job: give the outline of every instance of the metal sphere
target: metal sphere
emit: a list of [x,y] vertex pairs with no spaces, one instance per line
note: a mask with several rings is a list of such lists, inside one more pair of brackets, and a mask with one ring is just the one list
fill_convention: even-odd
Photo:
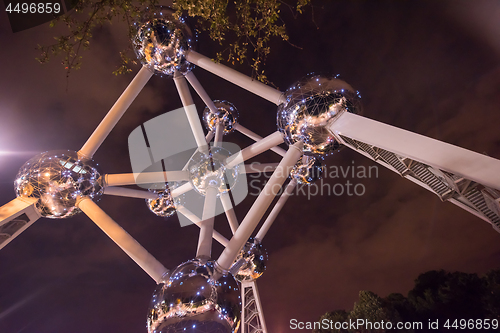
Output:
[[215,270],[213,261],[203,261],[196,259],[179,265],[164,283],[159,284],[153,295],[147,318],[148,333],[198,333],[202,332],[221,333],[236,332],[240,324],[241,298],[237,283],[231,275],[223,275]]
[[260,277],[264,272],[266,268],[266,264],[268,259],[268,254],[259,241],[255,240],[246,243],[239,253],[237,258],[234,264],[240,266],[238,272],[234,274],[236,279],[241,282],[246,281],[251,281],[256,279]]
[[84,161],[79,158],[77,152],[66,150],[64,151],[51,151],[40,154],[27,161],[20,169],[14,183],[14,188],[17,196],[33,197],[39,199],[36,206],[42,216],[50,218],[66,218],[75,215],[81,211],[75,206],[78,196],[87,196],[91,198],[95,201],[99,200],[103,192],[99,179],[101,174],[90,161]]
[[166,7],[159,6],[157,10],[146,14],[141,22],[135,24],[137,27],[137,33],[132,42],[138,59],[145,65],[152,69],[156,74],[162,74],[173,75],[175,71],[185,74],[195,67],[185,59],[186,53],[193,47],[194,41],[192,30],[187,26],[182,18],[178,19],[174,18],[172,10]]
[[151,192],[158,194],[158,199],[146,199],[147,206],[151,212],[158,216],[167,218],[172,216],[176,213],[176,209],[175,204],[170,192],[168,187],[162,190],[154,190],[150,189]]
[[333,134],[329,131],[328,127],[334,119],[344,112],[360,113],[361,107],[359,100],[359,94],[347,83],[337,78],[317,75],[313,75],[305,78],[295,84],[284,93],[285,102],[278,107],[277,120],[278,129],[285,135],[285,141],[290,145],[302,140],[304,144],[304,154],[309,155],[326,155],[338,149],[340,145]]
[[217,109],[217,113],[213,113],[208,107],[205,108],[203,114],[203,120],[206,128],[210,131],[215,131],[218,122],[222,121],[224,128],[224,135],[230,133],[234,131],[234,127],[238,122],[238,112],[235,106],[231,103],[227,101],[223,100],[215,100],[214,103]]
[[218,194],[228,192],[236,183],[238,175],[238,165],[231,169],[227,169],[225,165],[226,158],[231,155],[229,151],[221,147],[215,147],[211,146],[210,152],[199,152],[195,153],[188,163],[189,178],[192,185],[200,194],[205,195],[208,187],[212,187],[218,189]]
[[295,165],[290,173],[291,177],[295,178],[299,184],[304,184],[311,185],[316,181],[322,178],[323,170],[323,166],[320,159],[312,156],[302,156]]

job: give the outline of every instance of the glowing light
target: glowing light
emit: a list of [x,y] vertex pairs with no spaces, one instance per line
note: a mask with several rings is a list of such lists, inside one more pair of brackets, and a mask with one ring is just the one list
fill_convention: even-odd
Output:
[[32,156],[40,153],[41,152],[31,151],[16,151],[0,150],[0,156]]

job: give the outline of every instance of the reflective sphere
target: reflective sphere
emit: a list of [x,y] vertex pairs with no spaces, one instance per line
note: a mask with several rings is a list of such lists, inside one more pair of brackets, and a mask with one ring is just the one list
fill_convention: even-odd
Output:
[[241,300],[238,284],[231,275],[223,276],[215,270],[213,261],[205,262],[195,259],[179,265],[164,283],[159,284],[153,295],[147,318],[148,333],[182,333],[186,332],[195,333],[207,332],[216,333],[224,333],[235,332],[240,324]]
[[305,184],[310,185],[316,181],[322,178],[323,170],[323,166],[320,159],[315,157],[309,156],[305,156],[300,158],[292,170],[290,175],[296,179],[299,184]]
[[103,191],[99,181],[100,175],[96,168],[91,161],[81,161],[75,151],[64,150],[66,151],[51,151],[40,154],[32,158],[21,167],[14,183],[14,188],[17,196],[33,197],[39,199],[36,206],[41,215],[50,218],[66,218],[75,215],[81,211],[75,206],[78,196],[87,196],[96,202],[101,196]]
[[287,90],[284,94],[285,102],[278,107],[277,122],[278,128],[285,136],[285,140],[290,146],[301,139],[304,143],[304,154],[309,155],[326,155],[338,149],[340,145],[328,128],[329,124],[339,115],[345,112],[360,113],[361,109],[358,93],[347,83],[337,78],[316,75],[312,75],[298,82]]
[[[245,244],[235,261],[235,265],[241,265],[238,271],[235,275],[236,279],[241,282],[254,280],[260,277],[265,271],[268,258],[267,252],[262,246],[260,242],[256,240],[251,240]],[[241,264],[242,260],[245,263]]]
[[146,199],[147,205],[151,212],[158,216],[163,217],[170,217],[176,213],[176,209],[174,201],[171,195],[168,187],[162,190],[154,190],[150,189],[149,191],[159,194],[157,199]]
[[235,185],[238,175],[238,165],[231,169],[227,169],[224,163],[227,157],[231,155],[229,151],[221,147],[214,147],[212,146],[209,153],[197,151],[188,163],[189,178],[193,186],[200,194],[205,195],[206,191],[208,187],[213,187],[218,190],[218,194],[227,192]]
[[185,55],[192,47],[194,43],[193,34],[191,30],[184,22],[182,18],[178,20],[173,17],[173,12],[170,8],[160,6],[157,10],[146,14],[141,22],[135,24],[138,29],[137,34],[132,42],[137,56],[143,65],[148,66],[157,73],[161,73],[169,75],[173,75],[176,70],[184,74],[190,71],[195,66],[186,61]]
[[230,133],[234,131],[234,127],[238,122],[238,112],[234,105],[228,101],[222,100],[224,101],[215,100],[214,103],[218,111],[217,113],[212,113],[208,107],[205,108],[203,114],[203,120],[206,128],[210,131],[212,130],[215,131],[217,123],[220,121],[222,121],[224,128],[224,134]]

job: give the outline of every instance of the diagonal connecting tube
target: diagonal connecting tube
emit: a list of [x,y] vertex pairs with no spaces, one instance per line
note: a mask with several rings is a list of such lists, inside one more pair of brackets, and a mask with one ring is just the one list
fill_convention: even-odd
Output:
[[297,184],[296,178],[292,178],[285,189],[285,190],[280,197],[271,211],[263,224],[255,237],[258,242],[262,242],[263,239],[271,226],[284,206],[286,202],[293,192],[293,191]]
[[224,210],[233,235],[236,231],[238,227],[238,222],[234,209],[232,205],[230,196],[228,192],[225,192],[220,194],[220,199]]
[[238,164],[242,163],[247,160],[265,151],[282,143],[283,141],[283,134],[277,131],[247,147],[235,154],[227,158],[226,163],[226,168],[232,168]]
[[219,63],[216,63],[209,58],[194,51],[190,50],[186,55],[186,59],[190,62],[200,67],[249,91],[279,106],[283,101],[282,92],[269,86],[268,86],[261,82],[245,75],[237,71]]
[[212,241],[214,227],[215,209],[218,190],[213,187],[208,187],[206,191],[203,210],[202,219],[201,223],[199,224],[200,230],[196,257],[202,259],[211,259]]
[[[248,129],[241,125],[241,124],[238,123],[234,125],[235,130],[243,134],[253,140],[257,142],[263,139],[263,138],[252,131]],[[271,147],[270,150],[282,156],[284,156],[286,152],[285,150],[279,147]]]
[[186,80],[182,74],[176,72],[174,76],[174,81],[183,105],[191,128],[196,142],[198,147],[202,151],[207,151],[207,144],[204,132],[193,102],[192,97],[187,84]]
[[190,84],[194,89],[205,104],[210,110],[212,113],[216,113],[217,109],[213,101],[208,95],[196,77],[192,72],[188,72],[185,76],[185,77]]
[[[176,208],[177,212],[180,213],[196,225],[201,228],[201,219],[182,205],[177,205]],[[225,247],[228,245],[229,241],[217,231],[213,230],[213,235],[212,237],[223,246]]]
[[97,226],[101,229],[132,259],[149,275],[158,283],[160,284],[169,271],[143,247],[96,204],[89,197],[81,197],[77,202],[77,207],[83,211]]
[[91,159],[97,150],[111,131],[146,84],[153,74],[148,68],[142,67],[133,80],[118,99],[98,126],[83,146],[78,153],[78,157],[85,159]]
[[286,154],[261,192],[248,212],[233,236],[225,250],[222,253],[217,261],[217,266],[223,271],[228,271],[236,258],[239,252],[250,236],[260,221],[284,182],[288,177],[291,170],[302,154],[303,143],[300,141],[290,147]]

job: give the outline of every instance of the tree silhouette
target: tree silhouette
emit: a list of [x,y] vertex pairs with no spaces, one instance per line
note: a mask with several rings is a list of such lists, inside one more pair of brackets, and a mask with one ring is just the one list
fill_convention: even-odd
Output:
[[[194,19],[199,30],[207,33],[210,39],[216,42],[219,46],[219,51],[216,56],[218,61],[224,60],[233,64],[237,62],[242,63],[246,61],[251,67],[256,78],[262,81],[267,81],[263,68],[266,59],[271,50],[269,44],[273,37],[283,40],[288,41],[285,24],[281,14],[281,7],[286,6],[295,13],[302,13],[302,9],[312,0],[296,0],[287,2],[276,0],[243,0],[231,2],[226,0],[176,0],[171,3],[176,16],[183,15]],[[64,35],[55,37],[56,43],[49,45],[37,45],[42,54],[37,60],[41,63],[47,62],[55,56],[63,56],[62,64],[69,75],[71,70],[80,68],[82,61],[82,51],[90,48],[92,37],[95,29],[118,20],[126,22],[129,30],[125,32],[131,40],[136,32],[132,23],[140,19],[146,8],[151,8],[160,4],[159,0],[78,0],[72,11],[57,17],[51,23],[51,27],[61,21],[68,29],[68,33]],[[114,73],[119,74],[131,71],[130,64],[137,62],[131,48],[120,52],[121,64]]]
[[[423,273],[415,281],[414,288],[408,292],[408,297],[398,293],[392,293],[383,299],[371,291],[360,291],[358,300],[351,311],[338,310],[324,314],[320,319],[332,320],[333,323],[359,319],[364,319],[371,322],[390,322],[394,324],[401,322],[423,322],[423,330],[427,329],[428,322],[438,320],[442,328],[446,320],[450,325],[456,320],[500,319],[500,270],[493,270],[481,277],[476,274],[471,274],[459,272],[449,273],[442,270]],[[332,329],[313,330],[314,333],[347,332],[384,332],[387,330],[361,329]],[[398,328],[397,332],[416,332],[411,329],[403,330]]]

